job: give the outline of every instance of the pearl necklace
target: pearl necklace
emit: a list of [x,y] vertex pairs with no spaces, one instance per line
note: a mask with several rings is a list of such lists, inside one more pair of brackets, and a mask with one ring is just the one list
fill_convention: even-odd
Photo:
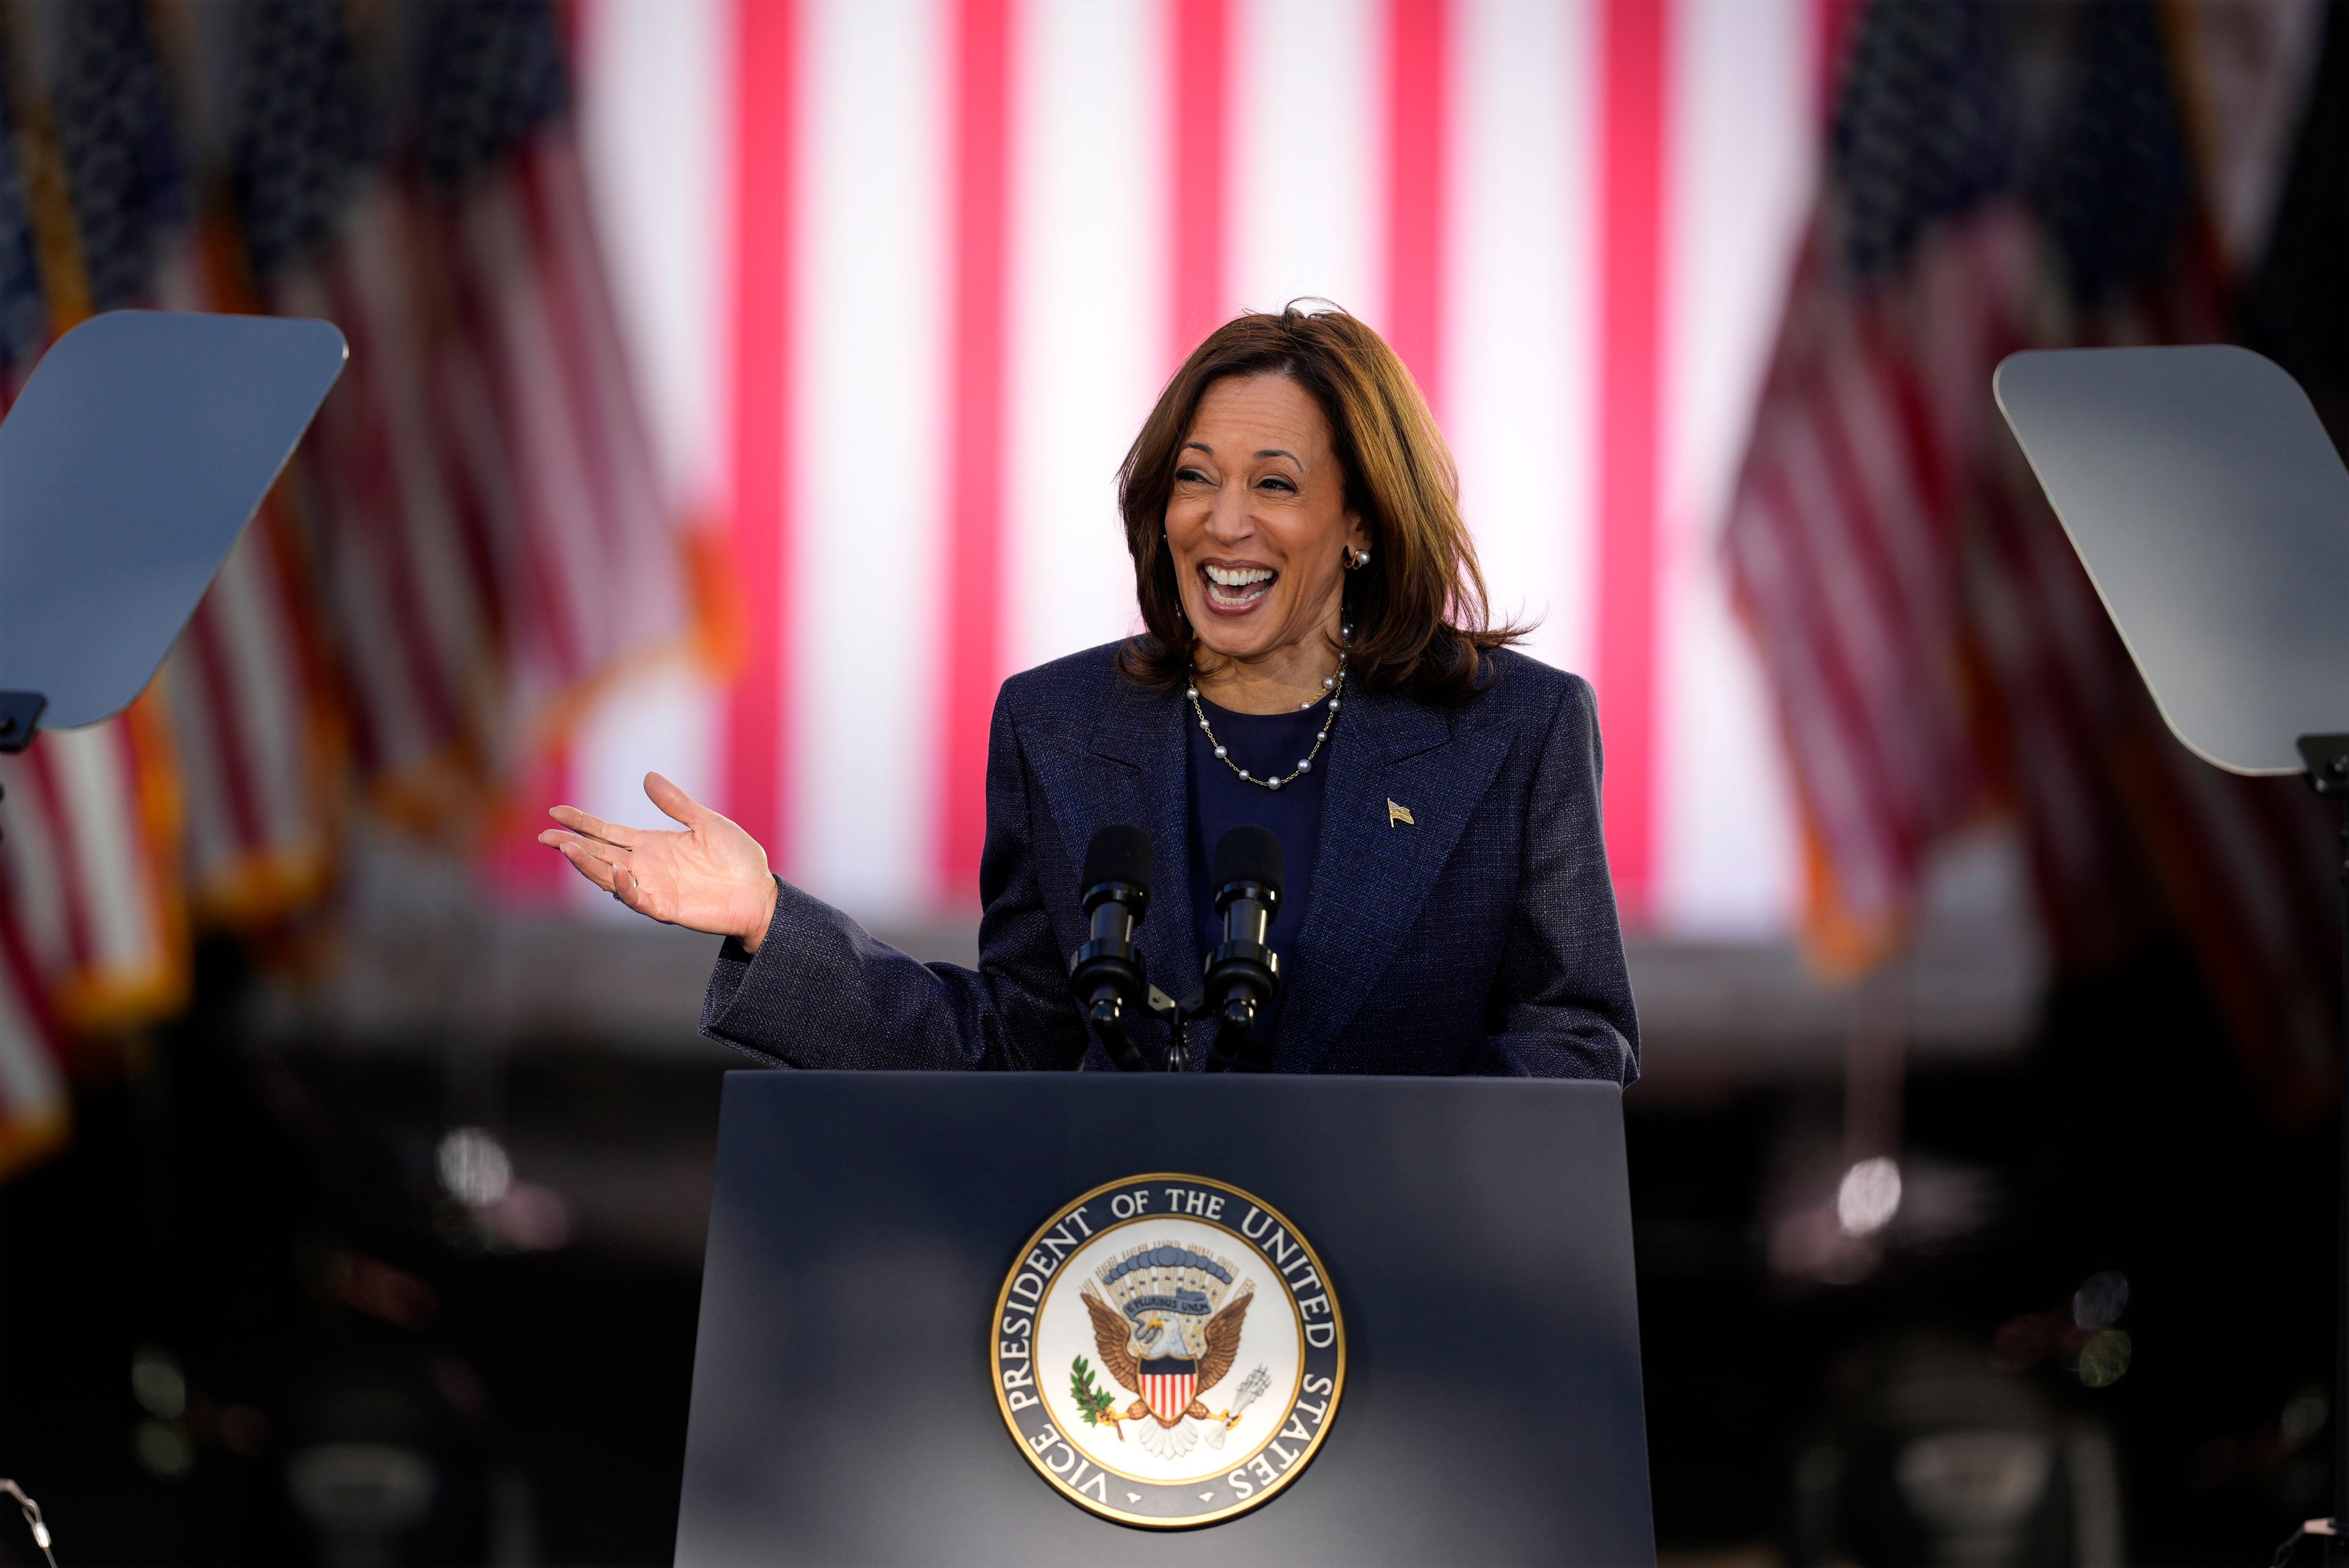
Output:
[[[1312,750],[1298,762],[1293,772],[1285,777],[1259,778],[1231,762],[1226,746],[1216,739],[1204,710],[1195,676],[1186,683],[1185,696],[1193,707],[1199,727],[1208,739],[1214,755],[1243,781],[1276,792],[1310,772],[1340,710],[1348,659],[1348,652],[1341,647],[1337,670],[1322,681],[1330,711],[1317,733]],[[1341,626],[1341,639],[1350,639],[1351,625]],[[1300,704],[1300,709],[1309,709],[1322,699],[1316,698]]]

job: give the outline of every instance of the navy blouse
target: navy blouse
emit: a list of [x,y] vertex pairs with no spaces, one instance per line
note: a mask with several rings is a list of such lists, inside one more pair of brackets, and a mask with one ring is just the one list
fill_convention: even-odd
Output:
[[[1252,715],[1224,709],[1200,698],[1216,739],[1212,742],[1186,702],[1183,712],[1190,732],[1187,753],[1190,883],[1200,962],[1221,940],[1222,922],[1213,905],[1213,848],[1226,832],[1246,825],[1270,830],[1282,845],[1284,888],[1267,940],[1281,961],[1285,982],[1257,1016],[1250,1037],[1260,1043],[1273,1039],[1309,904],[1319,843],[1329,749],[1325,746],[1312,771],[1274,791],[1238,778],[1233,767],[1247,768],[1252,778],[1288,777],[1314,749],[1314,737],[1330,714],[1325,701],[1304,710]],[[1214,755],[1213,746],[1223,743],[1232,766]],[[1195,969],[1176,994],[1191,990],[1197,977]]]

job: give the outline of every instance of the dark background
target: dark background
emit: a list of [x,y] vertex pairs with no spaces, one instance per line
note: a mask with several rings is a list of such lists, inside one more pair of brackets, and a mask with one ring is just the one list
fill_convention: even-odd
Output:
[[[70,1563],[346,1561],[287,1495],[285,1457],[322,1441],[387,1443],[427,1455],[440,1482],[427,1521],[399,1536],[397,1562],[664,1562],[672,1547],[719,1085],[731,1055],[673,1030],[589,1029],[501,1044],[495,1121],[518,1168],[570,1195],[570,1243],[533,1252],[483,1241],[434,1173],[435,1139],[481,1087],[445,1038],[324,1032],[254,1002],[230,949],[208,950],[205,994],[220,996],[88,1093],[74,1149],[1,1190],[0,1467],[41,1499]],[[1885,1386],[1953,1349],[1992,1386],[2023,1389],[2027,1418],[2106,1434],[2116,1455],[2132,1560],[2198,1563],[2262,1549],[2323,1505],[2335,1145],[2329,1128],[2281,1136],[2254,1104],[2177,953],[2150,950],[2109,973],[2064,983],[2031,1015],[2022,1047],[1920,1031],[1903,1092],[1908,1167],[1965,1172],[1973,1215],[1951,1234],[1893,1243],[1845,1283],[1773,1265],[1773,1230],[1800,1207],[1801,1170],[1842,1147],[1847,1040],[1775,1041],[1761,1072],[1652,1007],[1649,1079],[1626,1097],[1657,1536],[1667,1559],[1769,1563],[1844,1552],[1805,1519],[1804,1456],[1826,1446],[1865,1450]],[[2108,1386],[2082,1383],[2073,1293],[2104,1270],[2126,1274],[2132,1359]],[[684,1009],[709,943],[660,932],[655,961]],[[186,1405],[167,1423],[140,1401],[135,1362],[176,1365]],[[1673,961],[1635,950],[1635,973],[1668,995]],[[160,1465],[146,1434],[162,1424],[182,1438]],[[14,1529],[0,1537],[0,1562],[30,1561]]]

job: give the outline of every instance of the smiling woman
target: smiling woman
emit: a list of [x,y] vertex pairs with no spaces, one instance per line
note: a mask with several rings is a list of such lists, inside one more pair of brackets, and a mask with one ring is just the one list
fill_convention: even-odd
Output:
[[[1343,570],[1368,559],[1369,533],[1347,497],[1345,474],[1331,449],[1329,428],[1309,392],[1287,375],[1266,371],[1210,383],[1174,456],[1173,486],[1163,508],[1162,553],[1178,590],[1177,620],[1197,628],[1189,662],[1197,684],[1226,707],[1254,713],[1302,706],[1335,688],[1330,660],[1340,657]],[[1156,472],[1167,467],[1153,453],[1140,460]]]
[[1280,956],[1278,989],[1255,1016],[1249,1056],[1275,1071],[1586,1076],[1628,1083],[1638,1074],[1637,1032],[1600,829],[1599,736],[1589,686],[1509,649],[1519,629],[1491,625],[1449,453],[1409,372],[1376,333],[1343,312],[1290,309],[1227,322],[1195,350],[1163,393],[1123,464],[1119,494],[1145,632],[1012,677],[998,696],[990,735],[979,968],[924,964],[870,938],[849,918],[773,877],[752,837],[654,774],[647,792],[681,831],[631,830],[560,805],[544,841],[632,909],[726,938],[703,1004],[704,1033],[776,1064],[812,1067],[1111,1067],[1072,997],[1062,959],[1090,934],[1075,857],[1102,827],[1131,824],[1151,840],[1155,919],[1135,936],[1148,973],[1181,989],[1221,939],[1206,850],[1236,827],[1269,830],[1284,848],[1286,892],[1273,902],[1265,942]]
[[[1148,686],[1169,687],[1197,663],[1203,685],[1237,693],[1280,680],[1319,634],[1333,653],[1340,597],[1350,597],[1361,627],[1349,663],[1365,684],[1442,703],[1465,699],[1482,679],[1480,655],[1519,639],[1521,628],[1488,626],[1485,587],[1459,507],[1452,458],[1408,369],[1374,331],[1343,311],[1304,312],[1293,306],[1278,315],[1246,315],[1224,326],[1194,353],[1164,392],[1121,469],[1121,502],[1147,634],[1126,647],[1126,671]],[[1361,575],[1342,597],[1343,568]]]

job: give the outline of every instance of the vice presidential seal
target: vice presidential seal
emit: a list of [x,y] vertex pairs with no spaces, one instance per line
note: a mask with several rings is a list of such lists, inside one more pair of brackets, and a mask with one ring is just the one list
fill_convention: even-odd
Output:
[[1280,1212],[1240,1189],[1196,1176],[1151,1173],[1085,1192],[1043,1223],[1022,1250],[998,1300],[991,1355],[1000,1410],[1024,1453],[1046,1481],[1091,1511],[1130,1524],[1164,1528],[1212,1523],[1261,1505],[1299,1474],[1322,1442],[1342,1390],[1345,1355],[1341,1314],[1318,1255]]

